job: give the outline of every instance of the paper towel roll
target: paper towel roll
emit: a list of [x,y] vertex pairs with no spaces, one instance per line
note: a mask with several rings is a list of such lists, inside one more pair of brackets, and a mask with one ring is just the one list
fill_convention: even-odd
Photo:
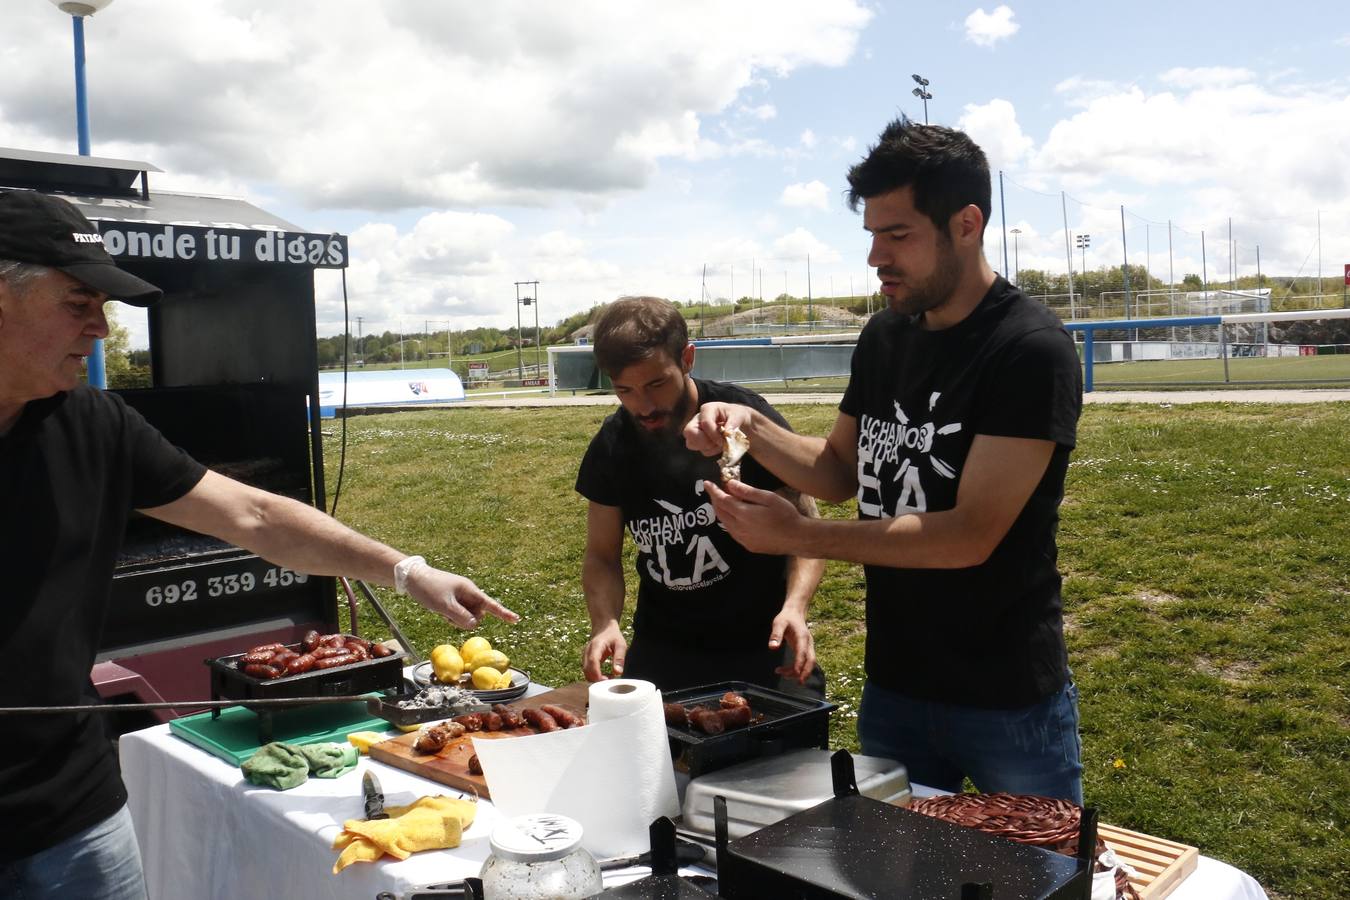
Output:
[[658,816],[678,816],[679,807],[660,692],[649,682],[619,679],[590,685],[587,726],[507,739],[473,739],[474,747],[483,769],[493,804],[505,817],[544,812],[568,816],[583,825],[583,845],[597,857],[617,856],[648,850],[648,827]]
[[651,703],[660,703],[660,695],[653,683],[634,679],[612,679],[594,683],[590,686],[588,716],[591,722],[608,721],[639,713]]

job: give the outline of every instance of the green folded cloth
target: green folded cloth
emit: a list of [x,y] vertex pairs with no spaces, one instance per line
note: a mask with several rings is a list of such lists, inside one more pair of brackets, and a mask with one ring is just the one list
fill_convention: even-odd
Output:
[[240,766],[250,783],[279,790],[287,790],[305,782],[309,772],[309,762],[296,746],[274,741],[262,747]]
[[307,761],[310,774],[320,778],[336,778],[355,768],[360,756],[359,750],[353,745],[345,743],[326,742],[304,745],[297,748]]

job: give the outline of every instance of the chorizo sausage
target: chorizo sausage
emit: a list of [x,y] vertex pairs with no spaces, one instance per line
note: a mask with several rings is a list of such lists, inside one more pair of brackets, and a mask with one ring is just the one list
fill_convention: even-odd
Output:
[[274,652],[281,650],[286,649],[284,645],[280,643],[271,643],[269,644],[261,645],[250,648],[249,653],[258,653],[267,651]]
[[689,723],[689,717],[687,709],[681,704],[677,703],[663,703],[664,713],[666,724],[679,727],[688,727]]
[[247,652],[240,657],[239,663],[241,667],[250,665],[271,663],[269,662],[275,657],[275,651],[265,650],[261,651],[251,651]]
[[749,705],[745,705],[721,710],[717,714],[720,718],[725,729],[742,727],[750,724],[752,713]]
[[725,726],[719,712],[720,711],[700,708],[690,711],[689,716],[691,724],[697,729],[708,735],[715,735],[723,733]]
[[310,652],[319,646],[321,635],[315,630],[309,630],[303,637],[301,642],[303,647],[306,652]]
[[479,758],[476,753],[469,758],[467,763],[467,767],[470,774],[477,775],[482,775],[483,772]]
[[483,730],[484,726],[483,717],[481,713],[471,713],[454,717],[451,721],[460,724],[467,732],[477,732]]
[[347,636],[340,633],[334,633],[321,636],[319,643],[323,646],[329,646],[340,647],[345,646]]
[[291,649],[285,649],[277,652],[269,662],[270,665],[283,668],[292,660],[302,655]]
[[263,663],[245,665],[244,671],[246,675],[262,680],[268,680],[276,678],[280,676],[282,670],[270,665]]
[[344,646],[358,661],[362,661],[370,659],[370,654],[368,648],[359,644],[350,642]]
[[508,729],[520,728],[524,723],[524,720],[516,710],[501,704],[492,705],[491,711],[499,716],[502,723],[503,728]]
[[503,718],[499,713],[492,712],[478,714],[482,717],[483,731],[494,732],[503,730]]
[[347,665],[356,661],[355,657],[350,654],[340,654],[342,655],[329,656],[325,658],[317,659],[314,665],[315,669],[327,669]]
[[370,647],[370,653],[373,658],[383,658],[392,655],[394,651],[382,643],[372,643]]
[[340,655],[351,655],[345,646],[320,645],[316,650],[312,651],[312,655],[319,660]]
[[568,710],[555,705],[544,705],[540,707],[541,711],[553,717],[563,729],[570,729],[584,724],[583,720]]
[[285,664],[285,671],[287,675],[292,675],[299,674],[310,671],[316,665],[317,660],[312,653],[306,653],[297,656]]
[[560,726],[555,718],[541,709],[530,708],[523,710],[521,714],[526,723],[540,732],[546,733],[559,730]]
[[359,646],[368,651],[371,646],[371,642],[358,636],[346,636],[344,642],[349,648],[353,645]]
[[749,702],[746,697],[733,691],[727,691],[720,699],[720,706],[724,709],[732,709],[740,707],[749,707]]

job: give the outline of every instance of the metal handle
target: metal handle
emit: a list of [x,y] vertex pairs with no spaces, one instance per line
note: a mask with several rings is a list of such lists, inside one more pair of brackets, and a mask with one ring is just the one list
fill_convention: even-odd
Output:
[[[363,581],[357,580],[355,583],[381,619],[388,627],[395,638],[403,647],[413,665],[421,663],[424,659],[418,652],[380,602],[374,593]],[[344,584],[348,581],[344,578]]]

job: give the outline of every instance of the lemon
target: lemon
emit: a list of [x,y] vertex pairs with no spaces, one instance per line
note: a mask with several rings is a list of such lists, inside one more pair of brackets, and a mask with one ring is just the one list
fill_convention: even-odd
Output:
[[481,667],[474,670],[471,677],[472,683],[474,688],[480,690],[497,690],[499,685],[501,674],[496,669],[489,667]]
[[499,650],[489,649],[474,656],[472,668],[490,667],[502,672],[506,671],[509,666],[509,658]]
[[490,642],[482,636],[469,637],[461,646],[459,652],[467,667],[471,669],[477,667],[472,664],[479,655],[492,650]]
[[442,644],[433,649],[430,656],[433,670],[437,680],[446,684],[456,684],[467,667],[459,651],[449,644]]

